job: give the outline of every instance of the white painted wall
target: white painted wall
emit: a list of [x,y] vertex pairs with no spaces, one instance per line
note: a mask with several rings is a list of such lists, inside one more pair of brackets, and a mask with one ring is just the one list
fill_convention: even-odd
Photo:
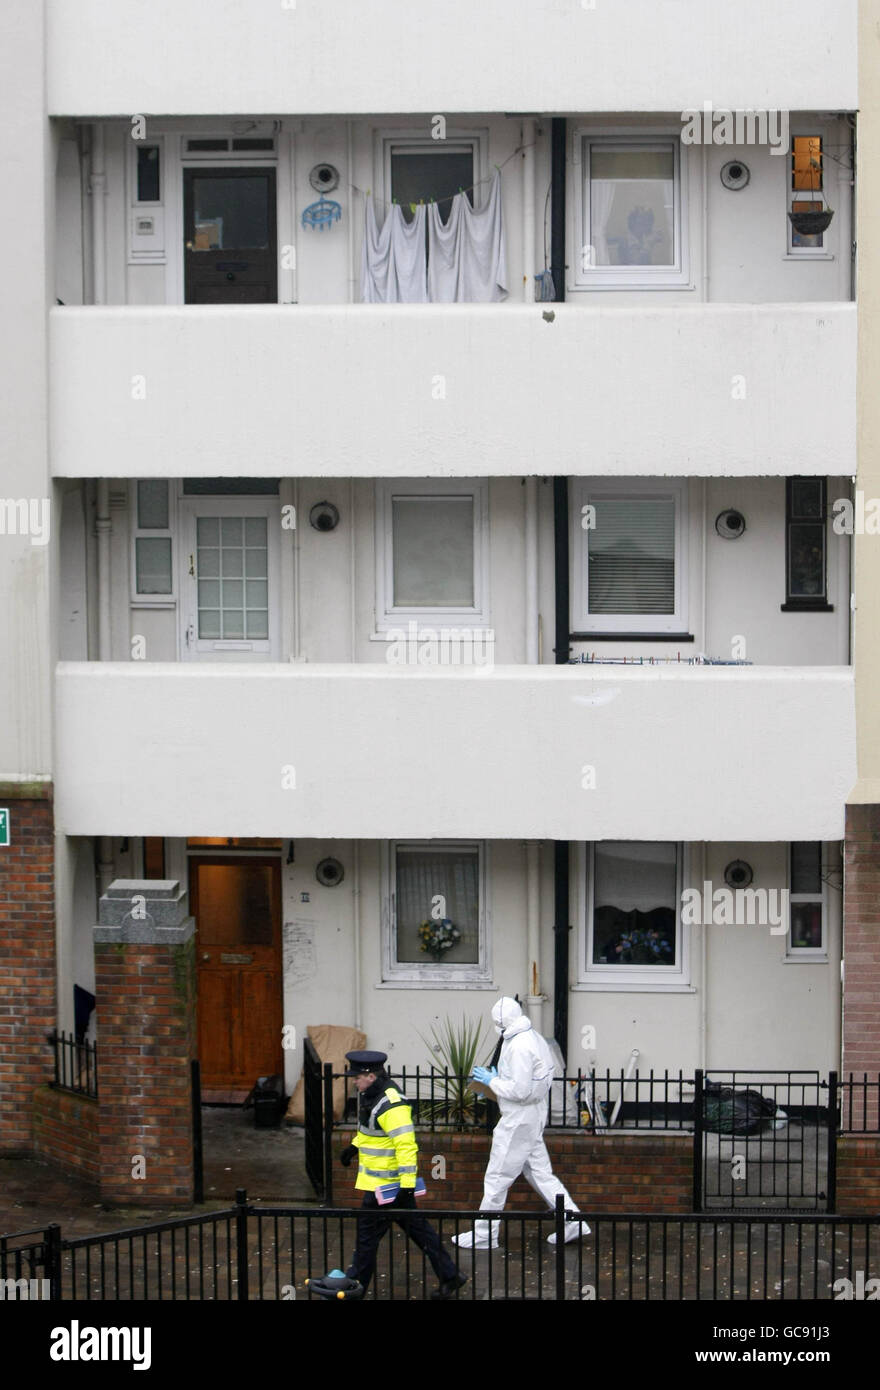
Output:
[[[743,659],[760,666],[833,666],[849,664],[850,540],[827,527],[828,612],[784,612],[785,478],[690,479],[687,551],[688,631],[694,641],[679,645],[684,660],[698,652],[722,660]],[[299,525],[294,532],[279,530],[279,544],[292,571],[289,606],[283,606],[280,657],[313,663],[386,662],[388,647],[376,629],[375,479],[303,479],[294,482]],[[495,662],[503,666],[525,661],[525,490],[520,478],[492,478],[489,484],[489,598]],[[127,485],[115,480],[111,486],[111,616],[113,660],[131,660],[133,637],[143,637],[147,662],[177,661],[180,653],[177,603],[166,609],[144,607],[131,595],[131,510]],[[94,576],[86,596],[88,519],[83,484],[66,480],[55,485],[63,492],[59,621],[61,660],[87,660],[87,636],[97,623]],[[546,481],[539,483],[539,611],[543,663],[553,664],[554,613],[552,489]],[[594,639],[571,642],[572,655],[669,657],[676,654],[675,643],[642,641],[610,642]],[[715,517],[734,506],[746,516],[746,533],[736,541],[724,541],[715,530]],[[307,523],[311,506],[328,500],[338,507],[341,522],[333,532],[321,533]],[[572,631],[577,631],[575,547],[582,533],[572,488]],[[849,478],[827,479],[828,508],[851,491]],[[171,480],[172,497],[182,484]],[[174,551],[178,575],[182,556]]]
[[[518,667],[413,669],[372,666],[216,666],[61,663],[57,669],[57,819],[68,834],[219,835],[439,836],[653,839],[661,826],[673,838],[830,839],[842,836],[844,799],[854,780],[855,739],[852,673],[839,668]],[[582,766],[595,767],[595,789],[583,789]],[[283,768],[295,767],[295,789],[282,789]]]
[[[45,313],[49,295],[55,154],[44,112],[44,40],[42,7],[20,0],[11,0],[4,13],[5,36],[0,48],[0,118],[5,135],[3,188],[6,207],[28,209],[25,234],[19,217],[0,218],[0,251],[4,265],[14,268],[4,290],[3,329],[0,352],[0,502],[22,499],[42,509],[43,498],[51,502],[47,431],[47,329]],[[17,513],[14,531],[4,510],[0,544],[0,780],[45,777],[51,772],[51,689],[50,568],[57,545],[58,514],[48,507],[48,544],[29,534],[20,534]]]
[[[842,474],[854,472],[855,309],[851,304],[583,310],[560,304],[551,323],[544,320],[541,304],[496,311],[493,306],[203,307],[53,309],[51,316],[51,463],[56,476],[346,476],[580,474],[724,476],[826,474],[831,459]],[[815,410],[804,410],[805,390],[822,382]],[[131,395],[134,375],[146,377],[146,398]],[[745,374],[746,398],[734,397],[734,379]],[[434,399],[437,376],[445,377],[445,399]],[[627,381],[631,409],[621,402],[621,380]]]
[[[790,132],[822,135],[827,202],[836,211],[819,256],[787,253],[789,160],[784,153],[768,145],[681,145],[689,278],[681,288],[578,289],[576,267],[583,236],[576,219],[584,191],[583,135],[665,133],[677,137],[686,129],[679,111],[646,115],[571,115],[566,150],[567,247],[567,296],[577,307],[652,307],[710,302],[821,302],[851,299],[852,187],[851,128],[847,120],[816,111],[790,114]],[[432,141],[431,116],[377,114],[348,121],[339,116],[262,118],[249,133],[276,136],[278,243],[295,249],[295,272],[286,268],[290,255],[281,258],[278,302],[305,305],[359,303],[366,193],[377,199],[377,216],[383,222],[391,194],[380,149],[387,134]],[[163,219],[162,261],[136,265],[131,254],[133,126],[130,121],[105,121],[108,304],[180,304],[183,299],[182,171],[185,164],[205,165],[205,157],[186,156],[186,136],[233,135],[248,123],[203,115],[185,121],[148,116],[139,136],[162,143],[161,186],[163,209],[147,209]],[[549,252],[550,119],[538,120],[535,138],[534,265],[523,265],[523,198],[523,118],[490,112],[478,114],[447,113],[446,139],[465,135],[479,138],[482,178],[501,168],[510,307],[522,300],[522,279],[543,269]],[[59,296],[68,304],[83,302],[82,285],[73,284],[76,247],[89,254],[79,232],[80,204],[89,209],[90,195],[81,196],[82,176],[75,159],[76,123],[64,122],[65,158],[58,164],[58,220]],[[318,197],[308,181],[309,170],[320,161],[334,164],[341,178],[332,196],[341,206],[341,221],[323,232],[301,228],[301,211]],[[737,193],[723,188],[719,177],[722,166],[736,157],[750,168],[749,184]],[[79,127],[86,165],[91,126]],[[352,167],[349,171],[347,138],[351,126]],[[215,163],[236,163],[239,156],[224,155]]]
[[[489,1022],[488,1011],[498,994],[527,994],[525,844],[518,840],[490,842],[487,888],[492,983],[461,988],[388,987],[382,979],[382,920],[388,888],[381,875],[382,841],[358,842],[359,873],[350,839],[296,839],[293,865],[282,854],[284,1022],[296,1030],[296,1047],[284,1052],[288,1089],[292,1091],[301,1070],[303,1038],[310,1024],[327,1023],[363,1027],[370,1047],[387,1051],[394,1066],[430,1065],[431,1056],[420,1037],[445,1018]],[[569,1067],[619,1070],[635,1046],[643,1073],[695,1068],[828,1068],[839,1065],[840,874],[831,873],[827,897],[828,961],[807,963],[786,961],[785,938],[758,927],[686,928],[692,968],[687,986],[679,993],[660,993],[645,989],[614,993],[575,986],[569,994]],[[93,989],[94,862],[91,841],[58,841],[72,868],[59,909],[73,956],[60,975],[62,993],[72,1001],[72,980]],[[754,885],[778,890],[786,886],[788,844],[733,841],[706,846],[705,873],[718,886],[726,863],[744,857],[755,869]],[[553,858],[550,844],[540,845],[542,1008],[532,1015],[548,1036],[553,1030]],[[575,979],[583,943],[576,910],[578,855],[572,846],[572,921],[569,978]],[[336,888],[325,888],[314,878],[317,863],[330,853],[342,862],[346,876]],[[186,874],[184,842],[172,839],[166,846],[170,874]],[[692,884],[702,887],[699,846],[691,845]],[[355,894],[360,902],[360,972],[355,965]],[[596,1030],[596,1048],[581,1047],[582,1031],[588,1024]],[[837,861],[838,846],[825,845],[826,862]],[[495,1042],[487,1027],[486,1056]]]
[[211,111],[241,114],[285,109],[294,93],[301,112],[380,110],[392,90],[399,109],[425,111],[470,110],[475,99],[499,110],[574,110],[582,100],[586,73],[595,109],[617,111],[624,92],[629,110],[681,109],[711,99],[716,107],[796,108],[811,100],[830,110],[856,107],[856,8],[854,0],[838,0],[831,11],[821,0],[802,0],[795,17],[784,0],[742,0],[735,15],[699,0],[658,7],[652,0],[629,0],[626,5],[486,0],[476,9],[465,0],[450,0],[440,12],[394,0],[376,0],[366,12],[355,12],[342,0],[283,0],[257,9],[236,0],[157,0],[146,10],[135,0],[117,0],[110,9],[100,0],[48,0],[48,107],[52,114],[81,115]]

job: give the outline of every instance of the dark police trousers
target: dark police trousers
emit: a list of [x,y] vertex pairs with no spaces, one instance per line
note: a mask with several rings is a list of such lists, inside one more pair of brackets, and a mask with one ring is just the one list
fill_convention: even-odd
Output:
[[357,1279],[366,1289],[374,1273],[378,1244],[395,1220],[414,1242],[427,1256],[439,1280],[443,1282],[456,1277],[456,1266],[444,1248],[436,1231],[421,1213],[413,1209],[403,1209],[410,1218],[401,1220],[396,1201],[381,1207],[373,1193],[365,1193],[357,1223],[358,1231],[356,1248],[347,1272],[349,1277]]

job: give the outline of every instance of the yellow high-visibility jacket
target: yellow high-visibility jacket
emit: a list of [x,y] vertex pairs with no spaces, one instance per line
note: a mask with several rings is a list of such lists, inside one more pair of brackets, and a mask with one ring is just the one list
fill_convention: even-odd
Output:
[[352,1142],[358,1150],[359,1168],[355,1188],[372,1192],[386,1184],[399,1183],[401,1189],[414,1189],[417,1180],[418,1152],[410,1104],[390,1082],[369,1109],[362,1103],[359,1107],[359,1125]]

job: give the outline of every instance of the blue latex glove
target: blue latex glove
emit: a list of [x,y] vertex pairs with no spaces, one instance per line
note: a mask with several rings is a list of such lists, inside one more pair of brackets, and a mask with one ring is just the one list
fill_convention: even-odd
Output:
[[484,1085],[489,1086],[493,1078],[497,1076],[497,1068],[493,1067],[489,1069],[477,1065],[472,1072],[473,1078]]

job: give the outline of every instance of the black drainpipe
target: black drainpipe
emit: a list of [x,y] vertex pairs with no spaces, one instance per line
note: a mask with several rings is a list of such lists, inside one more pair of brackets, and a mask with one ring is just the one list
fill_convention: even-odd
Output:
[[556,302],[563,302],[565,298],[565,243],[566,155],[566,118],[554,116],[551,123],[551,263]]
[[[555,841],[554,849],[554,1035],[563,1055],[567,1059],[568,1027],[570,896],[569,841]],[[555,581],[555,660],[557,665],[566,665],[569,659],[570,623],[568,481],[563,477],[553,477]],[[564,302],[565,295],[566,118],[553,118],[551,129],[551,260],[556,302]]]

